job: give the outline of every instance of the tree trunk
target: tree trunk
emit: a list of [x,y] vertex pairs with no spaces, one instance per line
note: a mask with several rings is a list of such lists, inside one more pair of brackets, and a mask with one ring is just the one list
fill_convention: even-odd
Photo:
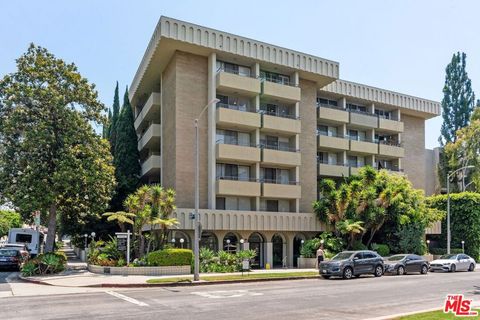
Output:
[[54,251],[54,247],[56,230],[56,208],[57,210],[56,204],[52,204],[49,210],[48,225],[48,231],[47,235],[45,248],[45,252],[52,252]]
[[369,239],[366,245],[368,246],[366,247],[370,247],[370,244],[373,239],[373,238],[375,234],[377,232],[372,229],[370,232],[371,232],[370,235]]
[[140,242],[139,247],[139,254],[140,258],[144,256],[145,248],[145,239],[141,231],[140,230],[139,238]]

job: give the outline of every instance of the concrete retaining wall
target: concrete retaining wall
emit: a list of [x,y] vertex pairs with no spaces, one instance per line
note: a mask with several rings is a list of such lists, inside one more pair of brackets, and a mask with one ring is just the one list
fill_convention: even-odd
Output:
[[88,265],[88,270],[93,273],[105,274],[118,275],[143,275],[152,276],[175,275],[187,275],[191,273],[191,265],[181,266],[171,266],[149,267],[106,267],[94,265]]
[[315,258],[307,258],[299,257],[298,259],[297,257],[297,262],[298,268],[304,269],[307,268],[317,268],[317,259]]

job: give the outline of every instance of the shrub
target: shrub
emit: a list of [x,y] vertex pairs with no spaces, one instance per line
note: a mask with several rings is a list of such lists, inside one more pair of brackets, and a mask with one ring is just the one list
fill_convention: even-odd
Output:
[[108,266],[112,267],[117,265],[117,261],[113,259],[110,258],[107,254],[103,253],[102,253],[98,255],[96,259],[96,264],[100,266]]
[[65,270],[67,259],[63,252],[54,252],[50,253],[41,254],[36,257],[25,263],[21,270],[23,276],[28,276],[41,275],[58,273]]
[[316,256],[316,252],[320,245],[320,239],[318,238],[312,238],[314,239],[306,240],[301,248],[300,253],[303,257],[308,258],[313,258]]
[[388,245],[384,244],[379,244],[373,243],[371,247],[372,247],[372,250],[376,251],[380,256],[384,257],[389,255],[390,253],[390,249]]
[[179,266],[190,265],[193,258],[193,254],[191,250],[187,249],[165,249],[161,250],[152,252],[147,255],[147,262],[149,266]]
[[[429,248],[429,253],[435,255],[443,255],[447,254],[447,249],[445,248],[431,248],[430,250]],[[460,248],[451,248],[451,254],[456,254],[463,253],[463,250]]]
[[426,245],[424,239],[424,235],[425,231],[422,225],[415,224],[406,224],[401,227],[394,235],[399,239],[396,243],[390,242],[390,247],[394,252],[403,253],[412,253],[416,254],[421,255],[425,254],[426,250]]
[[[455,246],[459,246],[462,240],[465,241],[465,253],[469,255],[476,260],[480,261],[480,193],[464,192],[463,193],[451,194],[450,204],[451,224],[451,243]],[[439,195],[428,198],[429,207],[445,211],[447,210],[447,195]],[[446,219],[442,219],[442,234],[436,237],[441,241],[441,245],[446,247]]]
[[352,250],[367,250],[367,248],[361,241],[358,241],[354,242],[353,247],[352,245]]
[[220,273],[240,271],[242,270],[242,264],[244,259],[251,260],[255,258],[256,254],[256,250],[246,250],[240,251],[236,253],[232,253],[224,251],[220,251],[216,253],[208,248],[200,248],[200,272],[211,272]]

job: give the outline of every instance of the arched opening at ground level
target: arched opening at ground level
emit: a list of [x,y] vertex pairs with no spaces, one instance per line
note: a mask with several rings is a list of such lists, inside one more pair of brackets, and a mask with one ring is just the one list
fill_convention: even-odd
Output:
[[172,230],[169,235],[168,240],[169,244],[176,248],[179,248],[192,249],[191,242],[190,238],[187,233],[177,230]]
[[231,253],[236,253],[239,248],[239,238],[235,233],[231,232],[229,232],[224,236],[223,243],[223,250],[228,252]]
[[248,239],[249,248],[250,250],[254,250],[256,251],[256,255],[251,264],[252,268],[263,268],[265,264],[265,242],[264,238],[260,233],[256,232],[255,232],[250,235]]
[[213,251],[218,251],[218,241],[217,237],[214,233],[210,232],[202,232],[200,242],[200,248],[207,248]]
[[274,268],[282,267],[286,267],[287,266],[286,247],[285,249],[286,243],[283,237],[279,234],[277,233],[273,235],[272,240],[272,245],[273,259],[272,263]]
[[306,239],[305,235],[301,234],[296,234],[293,240],[293,267],[298,267],[298,260],[296,260],[300,257],[301,253],[301,249],[303,245],[303,244]]

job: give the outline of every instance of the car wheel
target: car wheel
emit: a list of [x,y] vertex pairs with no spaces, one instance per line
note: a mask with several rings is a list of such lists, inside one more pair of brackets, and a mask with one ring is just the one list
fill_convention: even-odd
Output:
[[454,264],[452,264],[450,270],[450,272],[454,273],[455,271],[456,273],[456,265]]
[[421,269],[421,274],[427,274],[428,272],[428,267],[425,265],[423,265]]
[[324,279],[330,279],[331,276],[327,275],[322,275],[321,277]]
[[374,276],[377,277],[381,277],[383,274],[383,267],[381,265],[377,265],[375,268]]
[[405,268],[403,266],[399,266],[397,270],[397,275],[404,275],[405,273]]
[[346,279],[351,279],[353,276],[353,269],[350,267],[346,267],[343,272],[343,278]]
[[468,271],[470,272],[474,271],[475,267],[476,266],[472,263],[473,264],[470,264]]

